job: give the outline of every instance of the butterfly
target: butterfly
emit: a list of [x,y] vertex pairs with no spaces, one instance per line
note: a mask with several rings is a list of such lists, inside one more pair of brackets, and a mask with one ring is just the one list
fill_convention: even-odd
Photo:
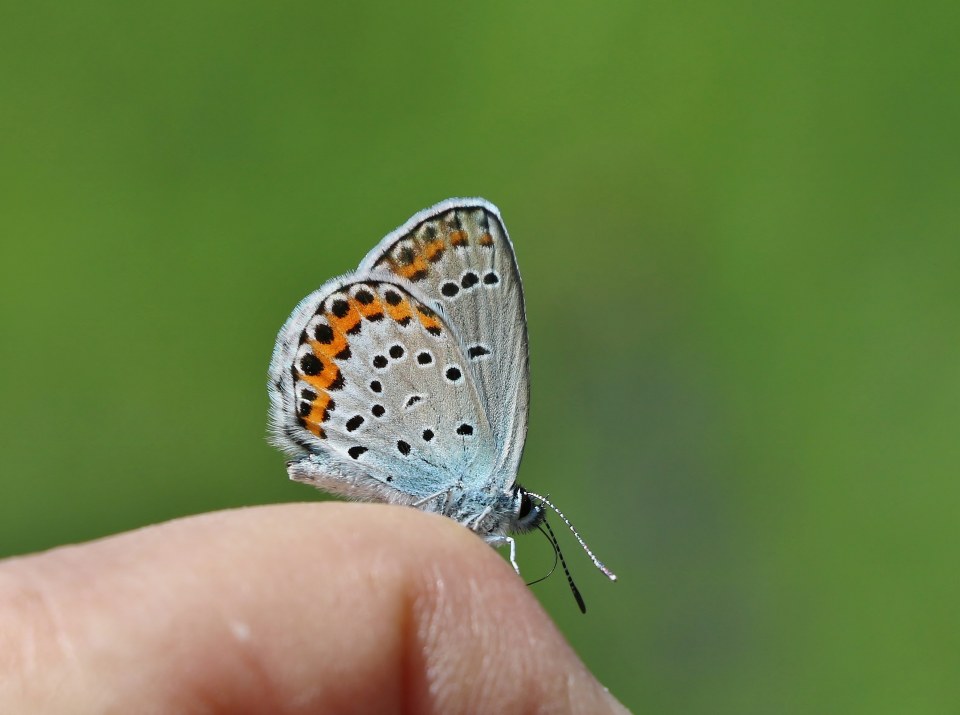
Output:
[[[546,506],[552,508],[569,527],[597,567],[613,581],[616,576],[599,561],[563,514],[547,499],[515,483],[526,436],[529,400],[528,345],[523,290],[513,247],[498,209],[486,200],[453,198],[418,213],[388,235],[364,258],[356,271],[330,280],[298,303],[278,335],[269,371],[271,441],[293,458],[286,464],[290,478],[351,499],[407,505],[452,518],[494,546],[510,546],[510,562],[518,573],[514,535],[545,525]],[[581,610],[586,609],[563,563]],[[555,554],[562,556],[551,531]]]

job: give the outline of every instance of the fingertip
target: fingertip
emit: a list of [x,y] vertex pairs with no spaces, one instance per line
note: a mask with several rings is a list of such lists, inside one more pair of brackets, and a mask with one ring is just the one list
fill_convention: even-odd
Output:
[[51,661],[45,673],[57,678],[72,704],[107,693],[114,710],[133,711],[148,698],[163,712],[186,712],[202,700],[212,712],[292,712],[296,711],[383,712],[403,707],[412,712],[611,712],[610,698],[580,662],[524,584],[506,562],[476,536],[451,520],[406,508],[359,504],[324,503],[271,506],[204,515],[6,564],[0,573],[28,577],[60,619],[52,637],[70,645],[68,659],[61,648],[45,652]]

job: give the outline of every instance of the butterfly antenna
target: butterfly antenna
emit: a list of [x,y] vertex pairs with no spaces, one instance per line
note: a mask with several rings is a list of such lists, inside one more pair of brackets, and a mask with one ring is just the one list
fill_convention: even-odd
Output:
[[528,495],[539,500],[541,503],[545,504],[558,514],[571,531],[581,546],[598,569],[612,581],[616,581],[618,577],[598,559],[579,534],[573,525],[557,507],[545,497],[527,490]]
[[[528,586],[532,586],[545,580],[551,576],[555,571],[558,564],[558,557],[559,551],[554,542],[551,542],[554,552],[554,563],[548,573],[541,577],[526,584]],[[550,542],[550,538],[545,531],[543,531],[542,527],[538,525],[538,529]]]
[[547,535],[553,546],[556,557],[558,557],[562,566],[572,593],[582,614],[586,614],[586,605],[579,591],[574,582],[571,574],[566,564],[556,538],[551,528],[545,519],[541,526],[546,528],[546,532],[539,526],[537,528]]

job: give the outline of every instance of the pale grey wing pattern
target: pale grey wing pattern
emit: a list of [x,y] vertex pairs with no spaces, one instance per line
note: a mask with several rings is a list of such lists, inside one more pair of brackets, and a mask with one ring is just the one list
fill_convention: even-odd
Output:
[[329,479],[310,479],[326,490],[347,495],[409,504],[452,487],[465,475],[490,475],[496,461],[496,445],[476,387],[467,377],[469,361],[452,326],[427,304],[428,299],[402,278],[376,279],[361,273],[332,280],[299,304],[281,331],[270,368],[271,424],[274,442],[284,450],[307,459],[329,473]]
[[529,401],[528,346],[522,285],[512,245],[497,208],[483,199],[450,199],[419,213],[386,237],[361,263],[361,271],[387,271],[410,280],[423,294],[434,300],[459,334],[483,403],[498,450],[495,477],[504,488],[514,482],[526,436]]

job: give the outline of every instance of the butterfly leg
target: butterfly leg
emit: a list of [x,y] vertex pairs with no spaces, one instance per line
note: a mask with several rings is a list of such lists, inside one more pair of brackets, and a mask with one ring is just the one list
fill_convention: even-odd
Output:
[[508,536],[504,538],[509,543],[510,549],[510,561],[514,569],[519,576],[520,574],[520,570],[516,560],[516,542],[514,538]]
[[476,531],[485,517],[492,512],[493,508],[491,506],[487,506],[483,511],[476,515],[465,518],[460,523],[464,526],[473,530]]
[[412,504],[413,507],[420,509],[431,501],[442,496],[444,497],[443,501],[438,511],[440,513],[445,513],[447,505],[451,496],[452,490],[448,489],[446,490],[442,490],[428,496]]
[[501,535],[492,535],[484,538],[486,542],[495,548],[508,544],[510,548],[510,562],[517,574],[520,575],[520,570],[516,560],[516,543],[515,539],[509,536]]

